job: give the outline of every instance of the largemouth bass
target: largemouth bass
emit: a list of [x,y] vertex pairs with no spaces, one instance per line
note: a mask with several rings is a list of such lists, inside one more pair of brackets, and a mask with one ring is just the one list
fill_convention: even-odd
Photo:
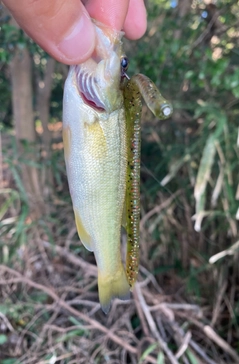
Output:
[[126,170],[127,158],[126,135],[126,125],[122,91],[120,90],[122,45],[121,41],[122,33],[111,30],[103,26],[95,26],[97,40],[97,44],[93,57],[82,64],[71,67],[65,84],[63,106],[63,138],[68,181],[72,200],[78,234],[85,247],[94,253],[98,269],[98,287],[101,306],[105,313],[109,312],[111,297],[117,297],[128,300],[130,289],[121,259],[120,242],[121,223],[126,189]]
[[[135,124],[139,125],[140,109],[131,101],[137,99],[136,104],[140,106],[139,95],[143,94],[146,98],[146,102],[155,105],[149,85],[150,80],[141,75],[137,75],[128,82],[125,73],[126,67],[122,49],[121,38],[123,34],[102,25],[95,25],[97,42],[96,48],[91,58],[82,64],[71,67],[65,84],[63,106],[63,141],[68,181],[72,200],[78,234],[85,247],[94,253],[98,269],[98,288],[101,307],[106,314],[109,310],[112,298],[128,299],[130,295],[130,289],[135,281],[138,267],[139,211],[139,158],[132,152],[131,138],[136,138],[140,145],[140,133],[136,134]],[[122,223],[125,227],[128,237],[127,271],[125,271],[121,258],[120,246]],[[134,114],[137,115],[138,122],[134,123]],[[164,115],[166,109],[162,111],[165,106],[164,101],[161,110]],[[137,203],[137,211],[133,208]],[[134,187],[137,179],[137,188]]]

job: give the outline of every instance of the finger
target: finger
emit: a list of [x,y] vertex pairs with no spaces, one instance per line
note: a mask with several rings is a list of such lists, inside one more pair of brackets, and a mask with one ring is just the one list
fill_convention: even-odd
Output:
[[132,39],[138,39],[145,33],[147,24],[146,11],[143,0],[107,0],[84,0],[85,6],[91,17],[115,29],[120,30],[124,30],[127,38]]
[[108,26],[114,29],[118,30],[122,30],[128,9],[129,4],[129,0],[89,0],[84,2],[87,10],[91,17]]
[[143,0],[130,0],[130,1],[127,14],[124,25],[124,30],[127,38],[134,40],[134,39],[138,39],[143,36],[146,30],[147,26],[147,15],[145,6]]
[[56,59],[61,62],[68,64],[76,64],[84,61],[89,58],[95,47],[95,32],[90,18],[86,10],[80,0],[73,0],[69,1],[61,0],[40,0],[36,1],[30,0],[23,0],[19,1],[13,0],[3,0],[3,2],[10,11],[23,30],[32,38],[45,50]]

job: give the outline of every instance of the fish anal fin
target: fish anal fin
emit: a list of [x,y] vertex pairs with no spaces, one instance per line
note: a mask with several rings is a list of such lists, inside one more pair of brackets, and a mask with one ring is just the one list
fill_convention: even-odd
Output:
[[111,306],[111,300],[114,298],[118,298],[122,300],[126,300],[130,299],[130,288],[126,276],[124,269],[122,263],[120,267],[116,272],[111,275],[106,275],[102,274],[99,270],[98,275],[98,284],[99,298],[102,310],[106,315],[109,311]]
[[75,219],[77,230],[79,237],[81,241],[87,250],[92,251],[93,251],[92,242],[91,236],[89,235],[84,226],[82,222],[82,220],[79,213],[76,209],[74,209]]

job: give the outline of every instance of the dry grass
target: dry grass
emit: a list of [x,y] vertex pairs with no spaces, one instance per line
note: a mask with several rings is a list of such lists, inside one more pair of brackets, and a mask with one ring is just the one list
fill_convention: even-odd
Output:
[[225,293],[227,286],[225,281],[213,309],[203,297],[198,305],[193,302],[193,297],[186,296],[182,280],[172,274],[170,278],[173,282],[173,294],[166,293],[167,289],[158,283],[158,279],[141,265],[139,278],[129,302],[114,301],[110,312],[106,317],[102,312],[98,303],[96,266],[88,261],[93,257],[88,255],[84,260],[71,250],[71,246],[76,247],[74,237],[75,229],[71,228],[65,243],[53,245],[39,235],[39,229],[35,231],[27,245],[21,247],[21,259],[17,260],[12,268],[6,265],[0,265],[1,278],[0,283],[1,308],[0,321],[1,334],[7,335],[7,342],[3,344],[0,356],[1,360],[8,358],[16,358],[15,363],[23,364],[38,363],[171,363],[208,363],[212,364],[239,363],[239,357],[231,345],[217,333],[219,318],[225,311]]

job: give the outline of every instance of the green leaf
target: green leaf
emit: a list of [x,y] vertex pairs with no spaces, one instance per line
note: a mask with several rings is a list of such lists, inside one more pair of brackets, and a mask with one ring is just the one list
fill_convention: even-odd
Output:
[[199,201],[201,197],[205,192],[206,186],[210,176],[211,172],[212,165],[214,161],[215,151],[216,153],[215,137],[214,135],[210,135],[206,142],[201,159],[194,190],[194,194],[196,201]]
[[188,350],[187,348],[186,353],[190,362],[190,364],[199,364],[199,362],[195,355],[194,354],[189,348]]
[[6,305],[0,305],[0,312],[4,315],[6,315],[8,313],[9,309],[10,308]]
[[82,326],[82,323],[76,319],[76,318],[71,316],[70,318],[69,316],[69,321],[75,325],[78,326],[76,325]]
[[65,342],[72,338],[73,338],[77,336],[84,336],[87,332],[87,330],[83,330],[78,329],[74,330],[73,330],[69,332],[64,335],[63,335],[58,338],[57,338],[56,342]]
[[3,334],[0,334],[0,345],[1,345],[5,344],[8,340],[7,336]]
[[157,358],[157,364],[165,364],[165,360],[164,353],[161,351],[160,351]]
[[10,358],[8,359],[3,359],[1,362],[1,364],[19,364],[19,360],[18,359]]
[[12,173],[16,184],[19,190],[21,198],[26,204],[28,200],[26,192],[21,178],[18,170],[16,166],[12,163],[8,166],[10,166],[11,170]]
[[187,79],[191,79],[195,74],[195,72],[191,70],[190,70],[186,72],[185,77]]
[[144,352],[140,358],[139,363],[139,364],[143,362],[149,354],[153,352],[156,348],[157,346],[158,348],[158,344],[154,343],[155,344],[150,345]]
[[232,91],[233,95],[237,98],[239,98],[239,86],[236,86],[236,87],[232,89]]
[[6,200],[0,207],[0,221],[1,221],[3,217],[9,208],[13,203],[15,200],[19,200],[19,196],[18,192],[12,189],[3,189],[1,190],[0,191],[0,195],[9,195],[9,196]]

